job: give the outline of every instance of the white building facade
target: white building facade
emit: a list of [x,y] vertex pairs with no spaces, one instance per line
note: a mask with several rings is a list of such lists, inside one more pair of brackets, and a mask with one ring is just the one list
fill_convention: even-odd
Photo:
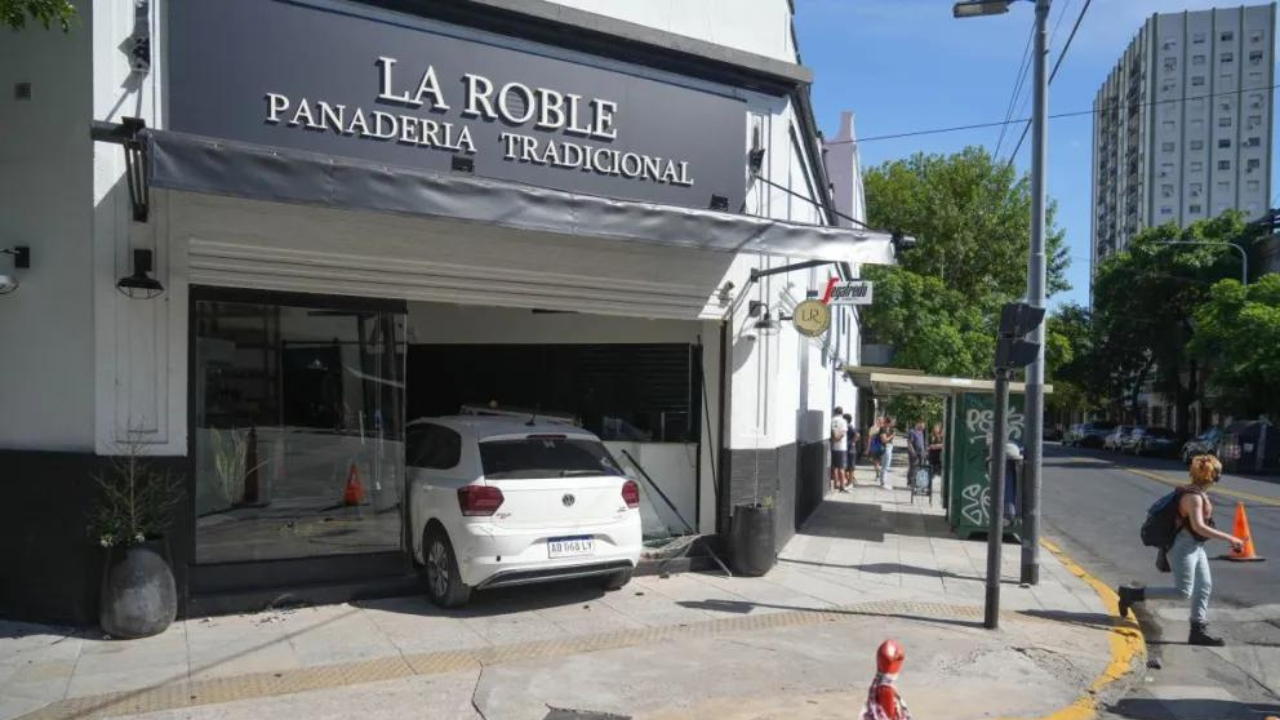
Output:
[[1144,228],[1172,223],[1182,226],[1238,208],[1253,220],[1267,213],[1271,196],[1271,151],[1273,135],[1274,36],[1276,8],[1273,4],[1154,15],[1144,24],[1096,96],[1093,151],[1092,268],[1107,255],[1120,251]]
[[[781,320],[835,277],[856,277],[860,264],[893,262],[890,236],[840,223],[808,95],[812,74],[798,62],[787,0],[675,4],[485,0],[435,4],[325,0],[100,0],[82,3],[70,33],[27,28],[0,46],[0,124],[0,246],[29,248],[29,265],[8,270],[20,285],[0,300],[0,456],[7,490],[0,614],[84,622],[94,616],[101,557],[83,527],[95,498],[91,478],[132,443],[181,480],[182,496],[167,539],[185,613],[249,605],[286,587],[361,587],[412,573],[403,514],[406,423],[416,417],[482,407],[569,415],[640,464],[671,503],[647,495],[646,531],[726,535],[735,504],[774,500],[781,544],[826,494],[830,409],[859,403],[843,367],[857,362],[858,324],[852,309],[837,308],[826,336],[811,340]],[[354,477],[368,493],[360,504],[335,509]]]

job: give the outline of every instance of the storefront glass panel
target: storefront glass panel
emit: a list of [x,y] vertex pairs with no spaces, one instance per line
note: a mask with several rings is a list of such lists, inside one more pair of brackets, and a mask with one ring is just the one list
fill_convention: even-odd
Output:
[[403,547],[404,312],[345,308],[338,302],[325,306],[197,300],[194,304],[194,402],[196,557],[198,563],[292,559],[327,555],[395,551]]

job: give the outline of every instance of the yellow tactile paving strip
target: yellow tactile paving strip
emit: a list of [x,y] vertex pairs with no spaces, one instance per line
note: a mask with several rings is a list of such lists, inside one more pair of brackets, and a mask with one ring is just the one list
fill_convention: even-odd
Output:
[[877,601],[817,611],[790,611],[725,618],[685,624],[570,637],[561,639],[434,653],[405,655],[362,661],[192,681],[183,681],[123,692],[65,699],[23,716],[19,720],[88,720],[215,704],[424,675],[444,674],[509,662],[562,657],[582,653],[646,645],[666,641],[710,637],[727,633],[807,626],[868,616],[910,616],[949,619],[982,619],[983,611],[977,606],[889,601]]

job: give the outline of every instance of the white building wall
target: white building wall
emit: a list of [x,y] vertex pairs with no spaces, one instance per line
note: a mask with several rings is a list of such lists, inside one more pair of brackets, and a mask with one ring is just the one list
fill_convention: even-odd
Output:
[[[31,247],[31,269],[15,271],[10,255],[0,255],[0,273],[15,276],[22,285],[14,292],[0,297],[0,408],[0,448],[83,451],[94,447],[93,260],[89,250],[95,198],[90,130],[94,21],[87,3],[80,2],[80,14],[69,33],[29,25],[24,32],[0,31],[0,202],[0,249],[23,245]],[[17,99],[15,89],[19,83],[30,83],[30,100]]]
[[796,52],[791,24],[792,18],[790,3],[784,0],[552,0],[558,4],[764,56],[788,62],[796,62]]

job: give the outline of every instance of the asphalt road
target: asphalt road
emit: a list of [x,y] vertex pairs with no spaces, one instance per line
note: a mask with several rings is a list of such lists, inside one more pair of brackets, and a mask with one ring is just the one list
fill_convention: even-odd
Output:
[[[1231,533],[1238,501],[1244,502],[1258,555],[1273,556],[1270,561],[1242,564],[1216,559],[1211,564],[1214,588],[1210,611],[1211,631],[1228,639],[1228,648],[1211,650],[1187,646],[1187,611],[1185,602],[1147,603],[1138,616],[1148,637],[1150,655],[1161,667],[1149,669],[1126,697],[1110,708],[1110,716],[1148,720],[1257,720],[1280,715],[1280,478],[1259,480],[1226,475],[1212,493],[1218,527]],[[1142,546],[1138,532],[1150,503],[1187,479],[1187,469],[1175,460],[1138,458],[1050,444],[1046,446],[1043,489],[1043,534],[1058,542],[1092,573],[1113,586],[1133,580],[1150,586],[1169,584],[1172,578],[1154,569],[1155,550]],[[1211,559],[1227,554],[1227,545],[1214,541],[1207,546]]]

